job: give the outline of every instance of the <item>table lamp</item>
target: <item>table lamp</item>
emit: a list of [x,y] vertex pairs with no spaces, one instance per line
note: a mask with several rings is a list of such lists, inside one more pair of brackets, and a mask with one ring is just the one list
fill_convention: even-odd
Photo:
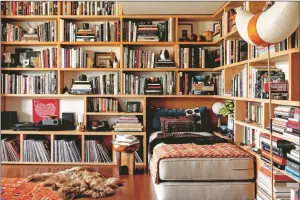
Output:
[[221,102],[218,102],[214,103],[214,104],[212,108],[213,113],[214,113],[216,114],[218,118],[217,128],[219,131],[220,127],[220,113],[221,107],[222,109],[225,105]]

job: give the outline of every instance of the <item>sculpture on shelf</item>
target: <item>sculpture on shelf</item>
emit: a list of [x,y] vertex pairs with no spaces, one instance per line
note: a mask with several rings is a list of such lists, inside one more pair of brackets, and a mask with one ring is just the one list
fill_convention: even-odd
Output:
[[161,50],[160,53],[160,58],[161,60],[165,60],[169,59],[169,54],[168,50],[166,50],[165,48]]
[[87,59],[87,68],[92,68],[94,64],[94,62],[93,58],[88,56]]

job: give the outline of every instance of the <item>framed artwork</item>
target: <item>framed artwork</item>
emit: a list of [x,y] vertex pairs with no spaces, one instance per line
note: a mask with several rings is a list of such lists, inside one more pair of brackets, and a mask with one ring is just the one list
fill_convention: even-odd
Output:
[[30,52],[26,52],[26,59],[30,60],[29,61],[29,67],[39,68],[40,66],[39,57],[41,52],[39,51],[28,51]]
[[33,116],[33,122],[35,123],[39,123],[41,120],[46,119],[50,119],[50,116],[59,116],[59,99],[34,99],[32,100]]
[[179,37],[182,38],[187,38],[187,36],[193,34],[193,24],[183,23],[185,24],[180,24],[178,25],[179,33]]
[[127,101],[127,112],[140,112],[140,102],[138,101]]
[[114,59],[115,55],[114,52],[95,52],[94,57],[94,67],[101,68],[108,68],[112,67],[112,63]]
[[26,52],[29,52],[34,50],[30,48],[15,48],[15,64],[18,65],[23,66],[24,60],[27,59],[26,56]]

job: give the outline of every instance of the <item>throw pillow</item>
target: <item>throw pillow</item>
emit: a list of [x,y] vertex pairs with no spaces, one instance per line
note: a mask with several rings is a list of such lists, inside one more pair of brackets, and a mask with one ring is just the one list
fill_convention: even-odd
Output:
[[163,117],[173,117],[184,116],[186,115],[185,110],[181,109],[166,109],[156,108],[152,108],[152,126],[155,131],[160,131],[161,129],[161,125],[160,118]]
[[211,132],[212,130],[212,128],[207,108],[205,106],[201,106],[196,108],[188,109],[185,110],[186,116],[194,115],[196,118],[196,131]]
[[182,132],[195,132],[196,130],[196,126],[195,119],[190,117],[181,117],[177,118],[167,117],[162,117],[160,118],[161,124],[161,129],[162,133]]

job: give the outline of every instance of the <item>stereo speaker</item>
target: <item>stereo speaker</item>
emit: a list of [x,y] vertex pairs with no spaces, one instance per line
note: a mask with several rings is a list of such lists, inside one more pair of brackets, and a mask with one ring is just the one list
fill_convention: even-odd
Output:
[[14,124],[18,123],[17,112],[15,111],[2,111],[1,114],[1,128],[2,130],[7,129],[11,129]]
[[68,130],[74,130],[75,128],[75,113],[62,113],[62,125],[63,129]]

